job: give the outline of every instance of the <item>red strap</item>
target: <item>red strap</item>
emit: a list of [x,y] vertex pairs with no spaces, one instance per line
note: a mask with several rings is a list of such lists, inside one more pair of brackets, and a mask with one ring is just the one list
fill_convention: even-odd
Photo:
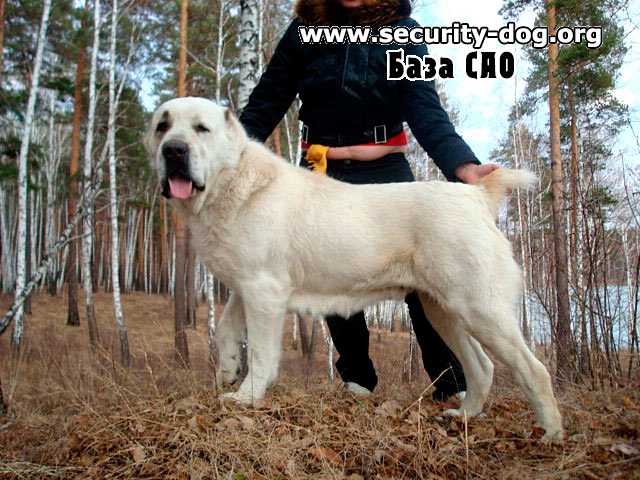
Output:
[[[369,146],[383,145],[390,146],[403,146],[408,144],[408,139],[405,131],[404,130],[399,133],[391,138],[387,139],[387,141],[383,143],[375,143],[375,141],[364,144],[360,144],[358,145]],[[306,149],[312,145],[301,140],[301,145],[302,149]]]

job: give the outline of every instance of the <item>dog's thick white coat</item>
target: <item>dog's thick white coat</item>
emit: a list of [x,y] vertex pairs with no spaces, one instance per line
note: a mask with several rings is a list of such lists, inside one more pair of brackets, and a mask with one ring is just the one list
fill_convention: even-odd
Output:
[[[369,185],[351,185],[292,166],[256,142],[250,140],[233,115],[211,101],[185,97],[164,103],[154,114],[146,142],[161,180],[165,170],[160,146],[169,139],[183,140],[190,146],[190,175],[206,189],[189,199],[170,201],[188,221],[197,253],[218,278],[234,290],[215,334],[219,353],[218,381],[234,383],[238,377],[241,342],[247,335],[249,372],[237,391],[226,395],[243,403],[262,398],[269,385],[277,379],[284,319],[287,310],[324,315],[336,313],[346,316],[383,299],[402,299],[410,290],[417,290],[432,324],[461,361],[467,381],[467,394],[459,408],[448,414],[480,414],[492,384],[493,366],[483,347],[510,368],[534,408],[539,423],[546,431],[545,440],[559,441],[564,435],[548,372],[526,346],[517,323],[517,307],[521,294],[522,273],[514,260],[510,244],[494,223],[500,201],[509,189],[530,185],[534,177],[529,172],[501,169],[484,178],[479,186],[440,182]],[[161,118],[168,120],[170,128],[163,134],[154,131]],[[211,132],[195,131],[195,124],[204,124]]]

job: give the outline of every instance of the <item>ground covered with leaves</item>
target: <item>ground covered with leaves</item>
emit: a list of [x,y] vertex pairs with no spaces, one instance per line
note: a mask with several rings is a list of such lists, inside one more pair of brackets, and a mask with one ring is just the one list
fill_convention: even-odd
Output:
[[[338,384],[327,383],[325,346],[320,345],[312,361],[302,360],[299,352],[287,346],[280,382],[258,406],[250,408],[218,402],[206,357],[206,334],[203,324],[190,333],[191,370],[178,369],[172,359],[171,318],[165,317],[169,300],[132,294],[124,300],[134,360],[131,370],[123,371],[112,361],[109,298],[98,296],[98,313],[104,348],[94,355],[88,351],[84,328],[64,327],[64,300],[39,296],[30,318],[28,340],[19,363],[0,370],[5,390],[11,400],[11,416],[0,420],[0,478],[117,478],[252,479],[501,478],[603,478],[640,479],[640,390],[636,384],[596,391],[576,385],[558,394],[568,436],[564,445],[545,446],[538,441],[543,432],[535,426],[530,407],[500,370],[484,416],[467,420],[442,417],[440,412],[454,405],[431,402],[428,380],[419,375],[409,382],[403,367],[407,351],[406,334],[373,334],[371,350],[381,381],[374,397],[364,400],[352,397]],[[0,338],[0,365],[8,366],[8,338]]]

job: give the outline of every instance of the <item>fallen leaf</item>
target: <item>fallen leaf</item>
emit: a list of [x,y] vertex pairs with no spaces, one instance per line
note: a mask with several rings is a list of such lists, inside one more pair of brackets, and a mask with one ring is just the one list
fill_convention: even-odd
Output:
[[319,461],[328,461],[332,463],[340,463],[341,460],[338,454],[333,450],[327,447],[314,447],[309,449],[309,453]]
[[142,463],[144,462],[146,458],[146,454],[144,450],[141,446],[140,447],[139,445],[132,448],[131,451],[132,456],[135,463]]
[[188,421],[188,425],[192,430],[196,430],[205,431],[207,428],[206,419],[207,418],[202,415],[195,415]]

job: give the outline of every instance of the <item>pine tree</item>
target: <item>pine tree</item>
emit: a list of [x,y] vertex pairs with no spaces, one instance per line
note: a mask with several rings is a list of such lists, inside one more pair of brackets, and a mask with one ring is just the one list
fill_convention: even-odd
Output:
[[[189,358],[188,345],[185,327],[187,320],[187,309],[185,268],[187,249],[186,226],[180,216],[174,214],[176,252],[175,273],[175,339],[176,359],[181,366],[189,366]],[[180,29],[180,48],[179,53],[177,95],[181,97],[186,96],[186,63],[187,39],[188,0],[181,0]]]

